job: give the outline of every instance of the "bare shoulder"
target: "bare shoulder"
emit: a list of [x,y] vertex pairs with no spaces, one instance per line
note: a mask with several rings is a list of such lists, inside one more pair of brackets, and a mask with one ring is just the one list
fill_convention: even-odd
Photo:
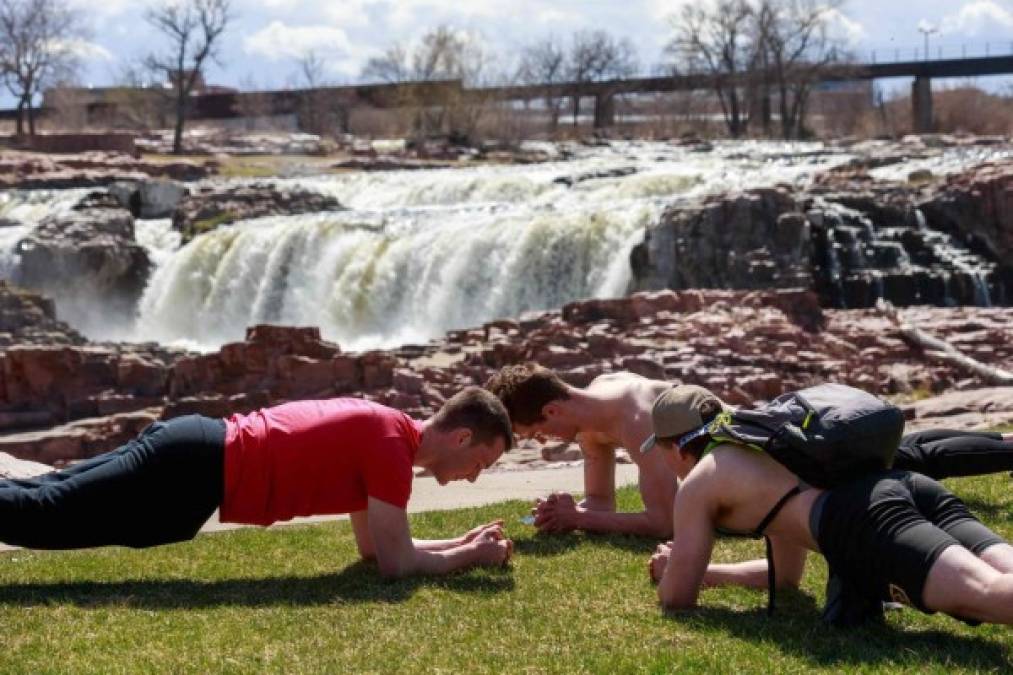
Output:
[[723,479],[717,463],[712,455],[708,454],[699,461],[685,478],[680,481],[676,499],[678,505],[682,508],[704,508],[711,513],[721,505],[717,501],[722,493],[722,483]]
[[603,385],[613,385],[617,383],[626,383],[646,380],[648,379],[635,373],[624,371],[616,372],[604,373],[595,377],[589,384],[587,388]]
[[723,443],[713,447],[704,460],[710,460],[709,465],[713,467],[712,471],[715,479],[741,484],[742,480],[764,474],[769,468],[767,464],[773,461],[766,455],[756,450],[731,443]]
[[709,459],[712,467],[713,485],[727,496],[726,501],[737,504],[746,503],[756,499],[763,500],[781,495],[787,488],[798,484],[798,479],[788,469],[764,452],[734,444],[724,444],[714,447],[705,459]]
[[645,411],[649,413],[650,409],[658,395],[670,388],[671,384],[663,381],[650,379],[631,372],[606,373],[597,377],[587,386],[586,391],[601,396],[606,396],[625,408],[629,414]]

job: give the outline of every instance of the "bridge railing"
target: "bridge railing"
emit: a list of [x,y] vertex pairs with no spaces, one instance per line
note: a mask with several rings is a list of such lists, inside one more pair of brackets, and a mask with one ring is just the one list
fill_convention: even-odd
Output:
[[927,51],[925,45],[884,45],[855,52],[856,59],[870,64],[896,62],[952,60],[1013,55],[1013,40],[1008,41],[994,41],[967,43],[929,43]]

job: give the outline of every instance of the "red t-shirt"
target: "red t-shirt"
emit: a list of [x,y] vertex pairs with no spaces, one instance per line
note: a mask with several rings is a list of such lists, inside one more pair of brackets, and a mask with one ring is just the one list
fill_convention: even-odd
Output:
[[224,496],[220,511],[220,521],[264,525],[300,516],[348,513],[365,509],[370,496],[402,508],[406,507],[411,491],[413,475],[413,461],[421,439],[421,425],[402,412],[360,399],[335,399],[293,402],[226,419],[224,478]]

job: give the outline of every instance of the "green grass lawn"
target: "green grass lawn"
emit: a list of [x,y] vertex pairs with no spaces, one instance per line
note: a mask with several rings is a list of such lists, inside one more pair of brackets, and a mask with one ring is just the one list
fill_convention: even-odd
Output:
[[[143,551],[112,549],[77,552],[16,552],[0,554],[0,672],[305,672],[640,672],[955,671],[998,671],[1010,668],[1013,630],[1003,627],[970,628],[947,617],[922,615],[910,609],[889,613],[885,625],[845,633],[818,624],[826,571],[821,560],[811,560],[802,592],[779,594],[778,615],[765,617],[765,592],[718,588],[702,593],[703,610],[668,617],[659,611],[645,569],[654,542],[623,536],[539,536],[518,521],[529,505],[512,502],[485,508],[413,516],[416,537],[447,536],[498,516],[505,517],[518,550],[509,569],[467,571],[445,578],[382,582],[371,565],[357,563],[349,524],[339,523],[204,535],[193,542]],[[1003,475],[949,482],[989,524],[1007,537],[1012,536],[1013,478]],[[760,542],[722,539],[716,550],[716,560],[730,561],[763,555]],[[620,505],[628,510],[640,505],[635,491],[623,490]]]

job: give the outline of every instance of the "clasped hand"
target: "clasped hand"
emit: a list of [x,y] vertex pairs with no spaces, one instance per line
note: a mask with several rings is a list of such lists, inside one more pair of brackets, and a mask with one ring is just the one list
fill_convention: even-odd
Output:
[[577,529],[577,519],[580,509],[572,495],[567,493],[554,493],[545,498],[539,498],[531,512],[535,519],[533,525],[543,532],[567,532]]

